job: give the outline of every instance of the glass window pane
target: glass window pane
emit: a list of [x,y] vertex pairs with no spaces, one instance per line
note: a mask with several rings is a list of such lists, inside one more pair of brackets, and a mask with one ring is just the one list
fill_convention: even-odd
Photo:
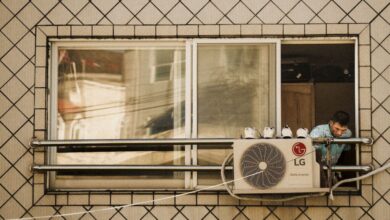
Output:
[[[266,126],[276,127],[276,48],[275,44],[199,44],[198,49],[197,65],[198,73],[198,93],[197,108],[198,112],[197,119],[197,132],[199,138],[240,138],[242,132],[245,127],[254,127],[261,130]],[[221,164],[224,158],[231,151],[228,147],[226,150],[198,150],[198,163],[202,165],[214,165]],[[198,173],[198,181],[200,185],[209,184],[216,181],[220,181],[219,174],[205,173],[207,174]]]
[[[56,135],[58,139],[122,139],[135,138],[139,139],[184,138],[185,123],[184,119],[185,111],[184,101],[185,97],[185,44],[178,46],[139,45],[143,47],[128,48],[123,50],[111,49],[75,49],[60,47],[58,51],[58,107]],[[135,151],[123,151],[107,147],[104,151],[94,152],[77,152],[76,148],[70,152],[59,148],[54,160],[58,164],[105,164],[138,165],[183,165],[185,153],[181,146],[173,146],[165,151],[146,151],[141,148]],[[144,172],[121,176],[119,172],[116,178],[123,179],[137,179],[137,181],[151,179],[180,179],[180,185],[184,185],[184,174],[177,172],[150,172],[149,174]],[[70,178],[70,176],[59,175],[57,180],[62,181]],[[96,179],[105,179],[96,172],[91,174]],[[155,187],[168,187],[156,183]],[[146,185],[140,184],[140,188]]]

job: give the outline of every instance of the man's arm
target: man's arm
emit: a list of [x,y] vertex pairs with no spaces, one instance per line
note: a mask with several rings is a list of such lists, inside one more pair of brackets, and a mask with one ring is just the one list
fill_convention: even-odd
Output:
[[[317,138],[324,137],[323,133],[319,126],[316,126],[315,129],[314,127],[310,133],[310,137],[313,138]],[[321,149],[321,145],[320,144],[317,144],[313,145],[314,148],[318,150],[319,149]]]

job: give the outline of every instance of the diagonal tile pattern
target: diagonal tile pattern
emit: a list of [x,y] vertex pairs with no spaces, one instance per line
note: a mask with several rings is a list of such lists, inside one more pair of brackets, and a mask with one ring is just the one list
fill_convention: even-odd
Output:
[[7,127],[10,131],[14,133],[18,131],[21,127],[27,120],[26,116],[24,116],[22,112],[15,107],[12,107],[1,117],[0,122],[1,122],[5,125],[7,125]]
[[197,18],[199,18],[200,22],[204,23],[205,24],[213,24],[217,23],[223,18],[223,14],[213,3],[209,2],[210,3],[206,4],[204,8],[197,14]]
[[14,43],[18,42],[27,32],[27,30],[28,30],[18,18],[15,17],[7,23],[1,30],[1,31],[8,39],[9,40]]
[[175,24],[187,24],[190,20],[190,19],[194,17],[190,10],[181,3],[178,4],[177,3],[167,15],[167,18]]
[[11,41],[9,40],[8,39],[4,34],[0,33],[0,40],[2,43],[2,47],[0,49],[0,57],[1,57],[7,53],[13,45]]
[[22,82],[16,77],[12,77],[0,90],[1,92],[11,100],[11,102],[16,103],[23,95],[27,90],[26,86],[24,86]]
[[0,109],[0,115],[2,115],[8,111],[12,105],[12,102],[7,99],[6,96],[1,93],[0,94],[0,104],[1,102]]
[[107,1],[92,0],[91,3],[95,5],[98,10],[104,14],[106,14],[114,7],[119,3],[119,0],[105,0]]
[[344,11],[336,4],[332,1],[331,1],[319,12],[318,16],[326,23],[337,23],[346,15]]
[[40,12],[33,4],[29,4],[23,8],[17,15],[18,19],[29,29],[36,25],[43,16],[42,12]]
[[274,3],[270,2],[257,14],[257,16],[258,18],[265,23],[279,23],[279,22],[282,18],[284,15],[283,11],[277,7]]
[[82,0],[76,1],[68,0],[64,0],[59,3],[56,5],[61,5],[61,4],[68,9],[71,13],[76,15],[77,14],[85,7],[89,4],[88,0]]
[[126,8],[126,6],[121,3],[119,3],[106,15],[107,19],[109,19],[112,23],[117,24],[126,24],[134,17],[132,13]]
[[294,8],[293,7],[288,15],[288,16],[291,20],[296,22],[297,23],[306,23],[310,21],[315,15],[315,13],[303,2],[299,2]]
[[155,24],[159,22],[163,17],[164,16],[162,13],[154,4],[150,3],[143,7],[142,10],[138,13],[137,14],[137,18],[144,24]]
[[169,13],[179,2],[179,0],[152,0],[152,2],[156,8],[157,8],[165,15]]
[[0,27],[2,28],[13,16],[12,12],[6,7],[5,8],[4,4],[0,4]]
[[[17,73],[28,61],[28,59],[17,47],[13,47],[1,60],[13,73]],[[19,59],[15,59],[16,56]]]
[[2,3],[7,6],[8,9],[14,14],[18,13],[22,8],[28,4],[28,0],[24,0],[16,1],[16,2],[12,0],[3,0]]
[[348,1],[338,0],[333,1],[339,6],[346,12],[348,13],[349,12],[361,2],[360,0],[350,0]]
[[[63,4],[58,4],[47,14],[47,18],[51,23],[56,24],[67,24],[71,19],[73,15],[72,14]],[[57,14],[61,14],[61,18],[57,16],[59,15]]]
[[[349,15],[352,19],[358,23],[367,23],[371,21],[376,15],[377,14],[368,4],[363,1],[355,7]],[[345,2],[347,2],[346,0]]]
[[14,164],[24,155],[27,150],[23,145],[14,138],[12,138],[4,144],[2,148],[0,148],[0,154],[4,156],[2,157],[7,157],[10,163]]
[[32,5],[33,5],[43,14],[47,14],[58,2],[57,0],[32,0]]
[[[389,162],[390,126],[390,8],[388,0],[294,0],[290,1],[276,0],[201,0],[197,1],[185,0],[61,0],[1,0],[0,5],[0,185],[0,219],[19,217],[60,214],[104,208],[97,206],[60,206],[52,206],[53,202],[60,204],[62,200],[58,198],[43,205],[34,205],[31,198],[34,193],[31,173],[29,168],[34,158],[28,143],[33,133],[34,109],[34,98],[35,74],[34,65],[36,52],[36,25],[94,25],[98,24],[115,25],[135,24],[140,25],[172,25],[203,24],[239,24],[242,30],[245,24],[257,25],[266,24],[304,24],[306,31],[313,27],[305,25],[313,22],[319,25],[343,23],[352,24],[370,24],[370,60],[371,83],[370,83],[372,103],[370,112],[373,135],[376,139],[373,148],[372,160],[376,166]],[[218,208],[224,206],[176,206],[144,206],[112,210],[103,215],[89,214],[75,217],[75,219],[117,219],[159,219],[161,213],[168,218],[177,219],[263,219],[281,219],[285,217],[297,219],[316,219],[320,216],[326,219],[358,218],[365,219],[378,219],[389,215],[386,211],[390,205],[388,180],[390,176],[389,171],[373,178],[373,203],[369,206],[365,205],[353,208],[326,207],[326,202],[314,207],[301,206],[288,208],[275,206],[229,206],[225,209]],[[261,34],[262,28],[259,27],[256,33]],[[320,27],[316,33],[324,34]],[[199,26],[195,25],[195,37]],[[220,32],[217,25],[215,34]],[[212,26],[209,30],[215,32]],[[45,202],[43,197],[40,202]]]
[[92,4],[88,4],[77,14],[77,18],[84,24],[90,25],[99,23],[99,22],[103,17],[104,16],[100,10],[98,10],[98,8]]
[[249,21],[253,16],[252,12],[242,3],[240,1],[239,3],[235,5],[235,7],[230,10],[227,15],[227,17],[234,23],[232,24],[241,23],[245,24],[249,22]]

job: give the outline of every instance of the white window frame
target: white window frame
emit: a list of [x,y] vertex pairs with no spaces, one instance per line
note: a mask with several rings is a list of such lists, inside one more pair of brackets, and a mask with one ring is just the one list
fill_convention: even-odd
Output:
[[[185,138],[197,138],[197,64],[197,48],[199,44],[205,44],[209,43],[216,44],[224,44],[267,43],[275,43],[276,49],[276,92],[276,127],[277,135],[280,135],[281,129],[281,44],[291,43],[302,44],[315,44],[332,43],[330,44],[344,43],[354,41],[355,47],[355,81],[355,131],[357,138],[359,135],[359,87],[358,48],[358,39],[354,37],[343,38],[339,37],[316,37],[314,38],[254,38],[220,39],[160,39],[156,40],[134,39],[129,40],[115,39],[105,40],[75,39],[56,39],[49,41],[52,43],[51,48],[49,64],[49,70],[50,72],[48,82],[49,93],[48,98],[48,117],[49,121],[48,126],[48,139],[56,139],[57,109],[58,57],[58,47],[64,46],[77,49],[84,48],[92,48],[98,45],[100,49],[126,49],[126,46],[133,46],[140,42],[144,43],[149,42],[153,43],[160,42],[171,44],[178,42],[185,42],[186,64],[185,68],[186,72],[185,77],[185,110]],[[208,186],[197,185],[197,172],[185,171],[185,189],[203,188]],[[185,145],[185,165],[191,164],[195,165],[197,162],[197,146]],[[51,163],[56,163],[50,155],[56,151],[51,148],[46,155],[46,159]],[[358,148],[356,151],[356,159],[357,163],[360,161]],[[54,174],[49,175],[50,182],[55,179]]]

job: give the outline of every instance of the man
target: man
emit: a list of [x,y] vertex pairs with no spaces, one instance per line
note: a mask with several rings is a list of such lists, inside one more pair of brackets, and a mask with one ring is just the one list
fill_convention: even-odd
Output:
[[[349,118],[349,114],[343,111],[338,111],[334,113],[332,118],[328,124],[320,125],[317,126],[311,131],[310,136],[313,138],[347,138],[351,137],[352,133],[348,128]],[[351,147],[344,144],[331,144],[331,165],[335,165],[343,151],[347,151]],[[326,158],[327,146],[324,144],[316,144],[314,146],[319,154],[321,158],[321,163],[326,163]]]

